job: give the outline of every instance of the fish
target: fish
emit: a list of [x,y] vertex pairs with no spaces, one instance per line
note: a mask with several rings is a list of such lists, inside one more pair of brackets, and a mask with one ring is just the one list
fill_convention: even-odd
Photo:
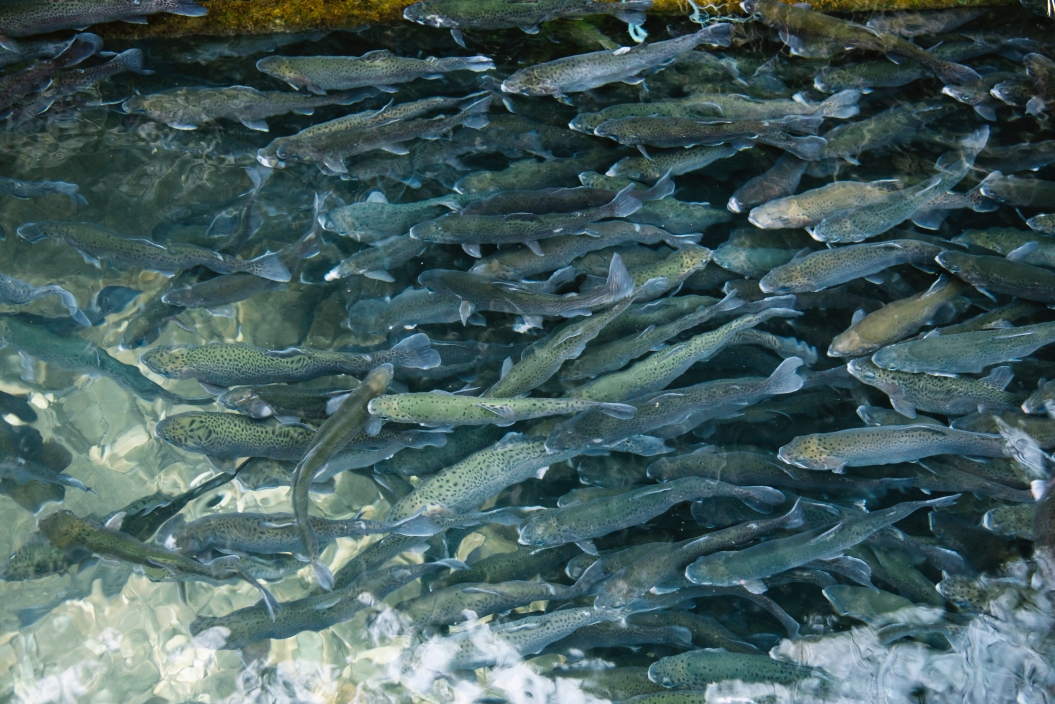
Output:
[[924,102],[896,105],[866,119],[838,125],[823,135],[826,142],[822,156],[836,164],[843,162],[857,164],[863,153],[893,148],[916,140],[924,128],[950,114],[950,109]]
[[477,73],[494,69],[494,62],[487,56],[427,58],[421,59],[397,56],[386,49],[368,52],[359,57],[339,56],[267,56],[257,61],[256,66],[259,71],[285,82],[295,89],[305,89],[316,94],[323,94],[330,89],[344,91],[372,86],[382,88],[412,81],[417,78],[436,79],[452,71],[469,70]]
[[409,234],[396,236],[379,241],[368,247],[345,259],[325,274],[324,279],[328,281],[335,281],[358,275],[377,280],[391,282],[395,281],[390,271],[396,269],[424,252],[429,243],[412,238]]
[[1007,177],[998,171],[994,171],[987,175],[980,186],[982,194],[986,197],[1007,205],[1038,208],[1052,202],[1055,197],[1055,182],[1040,179],[1020,178],[1012,175]]
[[501,87],[503,92],[528,96],[552,95],[562,99],[566,94],[587,91],[616,81],[640,83],[642,73],[655,70],[673,61],[680,55],[702,44],[717,46],[729,46],[732,34],[732,24],[720,23],[710,25],[694,33],[673,39],[649,44],[643,43],[632,48],[624,47],[611,51],[601,51],[567,57],[518,70],[503,81]]
[[846,212],[873,203],[880,202],[901,186],[900,181],[887,179],[868,183],[849,181],[838,181],[800,194],[783,197],[752,208],[749,214],[749,221],[759,229],[803,228],[816,225],[835,214]]
[[513,397],[508,398],[463,396],[439,391],[424,393],[392,394],[372,400],[369,405],[370,414],[382,420],[438,427],[491,424],[508,425],[518,421],[557,415],[573,414],[589,409],[595,409],[605,414],[626,419],[633,416],[635,409],[627,404],[572,398]]
[[334,352],[307,348],[290,348],[286,350],[270,350],[243,343],[210,343],[203,345],[158,346],[142,354],[139,360],[153,372],[169,379],[196,379],[201,383],[216,387],[304,381],[335,374],[363,374],[384,364],[428,368],[440,365],[439,356],[424,333],[416,333],[389,349],[373,353]]
[[54,194],[67,196],[71,198],[79,205],[87,205],[87,200],[78,193],[79,189],[77,184],[60,181],[42,181],[32,182],[3,177],[0,181],[0,195],[6,195],[21,199],[44,196]]
[[907,37],[950,32],[987,14],[987,10],[983,8],[953,8],[931,11],[903,11],[880,15],[871,18],[865,25],[879,31],[892,33]]
[[923,501],[903,502],[886,509],[845,517],[831,525],[796,534],[790,537],[767,541],[738,551],[723,551],[704,556],[686,568],[685,576],[693,583],[714,586],[741,585],[753,593],[763,593],[766,589],[762,579],[816,560],[825,560],[840,556],[846,550],[860,543],[879,530],[905,518],[918,510],[953,505],[958,500],[959,494]]
[[650,159],[643,156],[633,157],[625,157],[611,166],[605,174],[612,177],[621,177],[641,181],[656,181],[668,172],[675,176],[702,169],[719,160],[731,157],[740,151],[739,147],[729,144],[721,144],[714,146],[702,146],[671,150],[660,153],[650,154]]
[[1028,219],[1025,223],[1033,230],[1041,234],[1050,235],[1055,233],[1055,214],[1041,214]]
[[116,21],[145,22],[144,16],[157,13],[165,13],[198,18],[208,13],[206,8],[189,0],[146,0],[130,7],[125,3],[113,0],[76,0],[57,6],[43,0],[21,0],[17,2],[7,3],[0,11],[0,37],[5,37],[5,49],[14,45],[6,39],[12,37],[22,37],[68,29],[77,29],[90,25]]
[[291,384],[269,384],[235,387],[222,392],[216,399],[219,404],[227,408],[255,418],[266,418],[323,420],[329,416],[327,406],[334,397],[348,393],[359,384],[355,381],[344,387],[328,387],[324,388],[308,387]]
[[[52,58],[37,62],[22,71],[0,77],[0,117],[8,117],[12,114],[10,108],[28,95],[44,90],[52,83],[52,78],[57,71],[78,64],[101,50],[103,43],[101,38],[94,34],[85,32],[74,36],[62,50]],[[6,5],[0,12],[0,41],[10,41],[7,37],[17,35],[11,34],[12,24],[5,21],[4,10],[10,9],[10,5]]]
[[391,522],[399,521],[421,513],[428,516],[438,513],[460,514],[475,508],[505,488],[531,477],[542,477],[551,463],[556,463],[575,456],[577,452],[550,452],[545,448],[543,438],[516,433],[508,433],[498,442],[475,453],[424,481],[390,509],[387,520]]
[[623,371],[596,378],[568,392],[568,398],[574,398],[618,402],[661,390],[683,374],[695,363],[708,360],[720,351],[740,331],[760,324],[772,318],[801,315],[797,310],[779,308],[770,308],[759,312],[743,316],[712,331],[699,334],[685,342],[670,346]]
[[523,352],[520,362],[504,367],[501,379],[483,393],[481,397],[515,397],[528,393],[555,376],[565,362],[579,357],[589,342],[594,339],[606,325],[624,312],[633,302],[635,298],[631,297],[622,300],[606,310],[578,321],[573,320],[554,331],[551,336],[532,345]]
[[379,191],[373,191],[365,201],[354,203],[333,209],[324,215],[323,224],[325,229],[367,244],[372,244],[406,234],[413,226],[436,218],[450,211],[452,207],[460,207],[470,200],[458,193],[409,203],[392,203]]
[[957,311],[967,287],[964,282],[942,275],[926,291],[893,302],[867,315],[862,311],[855,312],[850,328],[833,338],[828,350],[828,357],[856,356],[876,352],[917,332],[922,326],[948,318]]
[[645,18],[644,14],[652,5],[652,0],[632,0],[614,6],[592,0],[542,0],[532,3],[509,5],[503,2],[468,0],[421,0],[406,7],[403,12],[404,19],[427,26],[449,28],[455,41],[461,46],[465,47],[462,29],[498,29],[518,27],[529,34],[536,34],[541,23],[562,17],[577,18],[594,14],[610,14],[629,24],[642,25]]
[[962,373],[980,373],[987,367],[1021,359],[1038,349],[1055,341],[1055,324],[1041,323],[1036,325],[990,329],[943,335],[939,329],[920,339],[890,345],[874,353],[871,360],[879,367],[896,371],[952,376]]
[[[160,543],[185,555],[192,556],[206,555],[211,551],[261,554],[298,553],[301,545],[293,514],[239,512],[212,514],[189,522],[179,513],[159,529],[158,537]],[[321,541],[330,542],[339,537],[355,537],[399,531],[403,528],[414,531],[409,522],[402,526],[362,519],[332,520],[311,516],[312,529]],[[422,528],[426,522],[418,521]]]
[[266,588],[255,578],[248,574],[237,556],[227,556],[203,563],[161,547],[145,543],[119,531],[90,523],[67,510],[60,510],[41,519],[38,523],[39,530],[56,547],[70,553],[84,551],[127,562],[146,568],[159,568],[176,580],[199,579],[222,582],[239,578],[254,586],[261,592],[267,613],[273,618],[279,609],[278,603]]
[[806,469],[842,472],[844,468],[910,462],[939,454],[960,454],[979,457],[1006,457],[1008,453],[1004,439],[999,435],[972,432],[930,424],[905,424],[907,425],[854,428],[834,432],[799,436],[780,448],[777,456],[786,463]]
[[594,378],[605,372],[621,368],[634,359],[657,347],[684,331],[706,322],[715,316],[740,308],[744,303],[734,292],[729,294],[723,299],[712,304],[699,306],[696,311],[683,316],[663,325],[650,324],[640,330],[637,334],[595,346],[564,367],[558,374],[559,378],[567,380]]
[[783,503],[784,495],[779,491],[765,487],[739,487],[722,482],[694,477],[686,477],[611,496],[544,511],[532,517],[519,527],[519,544],[543,547],[575,542],[587,552],[597,552],[590,541],[624,528],[643,523],[665,512],[678,503],[714,496],[732,496],[753,505],[771,506]]
[[207,412],[189,412],[169,416],[155,423],[153,432],[156,437],[187,451],[205,454],[215,466],[221,469],[233,469],[233,461],[243,457],[259,457],[298,462],[310,446],[316,432],[314,428],[298,424],[281,425],[265,420],[258,420],[238,414]]
[[611,163],[611,152],[604,149],[594,149],[571,158],[561,159],[551,159],[540,162],[534,159],[525,159],[513,162],[508,168],[498,171],[476,171],[457,180],[453,186],[456,193],[463,195],[498,192],[508,190],[534,189],[567,186],[578,182],[578,176],[581,172],[607,168]]
[[95,84],[124,72],[131,72],[143,75],[149,75],[154,73],[144,68],[144,57],[141,49],[130,49],[119,54],[106,63],[88,68],[81,68],[56,74],[47,88],[28,101],[23,101],[9,118],[8,125],[15,126],[27,122],[36,116],[49,110],[54,103],[76,93],[86,90]]
[[310,503],[309,488],[318,475],[350,441],[354,432],[365,426],[366,434],[376,434],[381,427],[369,425],[371,418],[367,410],[369,402],[387,390],[393,378],[394,366],[390,363],[383,363],[373,368],[356,388],[347,395],[333,399],[334,410],[313,436],[309,445],[293,472],[291,499],[304,553],[313,566],[320,586],[327,590],[333,590],[333,576],[327,567],[319,561],[319,545],[311,524],[309,514]]
[[695,244],[701,236],[696,233],[676,235],[655,226],[614,220],[592,223],[589,228],[589,236],[583,237],[571,235],[552,238],[538,242],[538,247],[542,252],[541,257],[524,245],[517,248],[504,248],[493,254],[480,259],[470,268],[470,272],[507,280],[520,279],[559,269],[569,265],[579,257],[593,251],[630,243],[653,244],[664,243],[676,249],[687,243]]
[[513,313],[524,317],[524,327],[539,327],[542,317],[574,317],[591,314],[593,309],[611,305],[631,295],[636,285],[619,256],[615,254],[611,261],[608,278],[604,285],[589,292],[560,295],[533,291],[522,284],[497,281],[481,275],[453,270],[428,270],[418,277],[419,283],[429,291],[455,296],[460,299],[459,315],[464,325],[477,310]]
[[796,371],[803,363],[801,359],[793,358],[781,363],[768,378],[751,377],[703,383],[628,400],[638,410],[630,420],[622,420],[592,411],[587,411],[557,425],[545,440],[545,447],[551,452],[579,449],[611,448],[630,438],[638,436],[647,437],[650,432],[663,432],[664,427],[673,427],[677,430],[688,430],[712,418],[738,413],[741,408],[773,395],[793,392],[801,388],[803,381]]
[[454,465],[473,453],[493,445],[505,435],[506,431],[494,425],[462,426],[449,433],[441,434],[447,440],[443,445],[430,447],[427,451],[410,449],[404,450],[390,458],[375,464],[374,471],[378,474],[395,474],[406,477],[431,475]]
[[1032,53],[1024,56],[1023,63],[1027,70],[1028,75],[1034,80],[1037,93],[1026,103],[1026,113],[1038,117],[1047,110],[1047,104],[1055,95],[1055,62],[1040,53]]
[[818,41],[894,55],[919,62],[925,66],[939,78],[949,83],[962,84],[980,80],[979,74],[972,69],[963,65],[944,61],[900,37],[804,8],[784,6],[775,0],[747,0],[741,5],[747,14],[757,14],[764,23],[780,30],[782,39],[794,53],[806,41]]
[[181,87],[144,95],[136,95],[124,101],[121,106],[126,113],[147,115],[151,119],[165,124],[176,129],[189,130],[221,120],[237,121],[252,130],[268,132],[267,118],[294,112],[301,114],[312,114],[316,108],[332,105],[350,105],[376,95],[374,90],[359,90],[320,95],[306,95],[281,91],[262,91],[246,86],[236,86],[220,88]]
[[211,402],[210,398],[204,397],[190,398],[179,395],[160,386],[143,375],[136,366],[124,364],[107,353],[104,349],[76,336],[64,336],[51,331],[46,325],[48,319],[8,315],[0,317],[0,341],[31,357],[60,368],[88,375],[103,375],[147,401],[165,400],[175,404],[203,405]]
[[1006,293],[1022,299],[1044,303],[1055,303],[1055,294],[1052,289],[1055,277],[1049,270],[1019,261],[1020,257],[1036,248],[1032,243],[1028,243],[1005,257],[971,255],[954,251],[941,252],[935,259],[944,268],[984,293]]
[[847,366],[849,373],[864,383],[879,389],[888,395],[895,410],[906,417],[915,419],[917,411],[950,415],[964,415],[984,410],[1007,411],[1018,409],[1021,396],[1005,391],[1013,376],[1012,368],[1006,366],[993,369],[985,378],[978,380],[967,377],[952,378],[892,371],[878,367],[867,358],[862,357],[849,362]]
[[992,532],[1005,537],[1015,537],[1033,541],[1033,528],[1036,511],[1036,506],[1025,503],[1017,504],[1001,506],[991,509],[984,514],[982,521],[983,527]]
[[481,215],[454,213],[411,227],[408,235],[413,239],[434,243],[458,244],[474,252],[479,250],[470,246],[485,243],[505,244],[520,243],[535,251],[538,240],[569,234],[580,234],[588,232],[591,223],[607,218],[620,218],[634,213],[642,207],[641,201],[633,192],[633,187],[627,187],[614,196],[606,205],[569,213],[535,214],[518,211],[502,215]]
[[71,318],[79,324],[86,327],[90,327],[91,323],[83,311],[78,307],[78,303],[74,295],[57,284],[52,284],[36,287],[14,278],[0,274],[0,303],[7,305],[22,305],[34,300],[53,295],[57,296],[68,311]]
[[789,153],[784,153],[770,170],[746,182],[730,197],[727,207],[730,211],[737,213],[746,212],[754,206],[794,193],[807,166],[806,162]]
[[867,479],[826,473],[800,472],[795,467],[785,464],[774,455],[743,451],[728,451],[710,446],[705,446],[689,454],[660,459],[650,465],[647,471],[649,478],[659,481],[665,481],[686,476],[696,476],[725,481],[739,485],[762,485],[790,489],[796,491],[812,491],[860,493],[867,495],[910,485],[909,480],[897,477],[874,479]]
[[47,238],[62,241],[76,248],[88,262],[98,264],[98,260],[105,260],[117,268],[142,268],[160,272],[168,275],[200,265],[222,274],[237,272],[244,272],[274,281],[285,282],[291,280],[290,272],[277,253],[268,253],[251,260],[242,260],[191,244],[173,243],[162,245],[143,238],[129,237],[90,223],[44,221],[24,224],[17,229],[19,235],[31,243]]
[[907,263],[925,269],[929,268],[935,257],[943,251],[942,247],[926,241],[906,239],[872,243],[865,243],[814,252],[805,252],[788,263],[772,269],[759,282],[760,289],[766,293],[784,294],[808,291],[816,292],[860,278],[868,278],[891,267]]
[[751,142],[759,142],[780,148],[806,161],[819,159],[825,144],[823,138],[811,135],[803,137],[791,136],[789,132],[809,134],[816,132],[823,119],[818,116],[791,115],[772,120],[749,119],[735,120],[716,119],[704,121],[680,117],[629,117],[608,121],[598,126],[593,132],[598,136],[612,139],[623,145],[643,148],[647,146],[672,148],[731,143],[734,147]]
[[766,655],[734,653],[716,649],[702,649],[663,658],[649,666],[648,675],[650,680],[669,688],[702,690],[712,683],[735,679],[745,682],[774,683],[786,685],[795,685],[802,680],[810,678],[828,679],[827,675],[818,669],[793,663],[776,660]]
[[56,472],[48,467],[22,457],[0,458],[0,477],[12,480],[19,484],[23,485],[29,482],[37,482],[75,488],[88,493],[95,493],[80,480],[61,472]]
[[[419,579],[424,575],[438,570],[463,567],[463,563],[449,559],[415,565],[397,565],[362,574],[336,590],[303,597],[296,600],[284,602],[271,619],[267,609],[259,604],[214,617],[199,616],[190,624],[190,632],[201,639],[202,644],[217,649],[243,649],[261,640],[290,638],[304,631],[321,631],[348,620],[361,610],[378,603],[390,593]],[[210,637],[205,634],[216,634]]]

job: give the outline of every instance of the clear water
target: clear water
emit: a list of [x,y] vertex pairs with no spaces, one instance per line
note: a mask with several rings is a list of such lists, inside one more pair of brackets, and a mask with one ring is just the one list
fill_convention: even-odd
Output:
[[[238,651],[216,649],[213,638],[192,635],[188,626],[199,615],[224,615],[258,602],[260,594],[248,584],[188,584],[183,595],[172,581],[155,582],[120,562],[104,559],[40,579],[0,581],[0,698],[14,702],[339,702],[428,701],[603,702],[573,674],[594,668],[648,665],[685,648],[663,642],[509,658],[500,665],[435,677],[450,644],[438,635],[402,628],[395,606],[428,588],[419,581],[402,587],[345,623]],[[224,208],[246,204],[255,152],[274,138],[355,111],[436,95],[464,95],[480,88],[481,75],[461,72],[439,80],[413,82],[348,108],[322,107],[312,116],[272,116],[268,135],[228,121],[187,133],[121,111],[115,101],[176,86],[243,85],[278,91],[283,86],[253,68],[262,51],[194,63],[187,59],[214,46],[215,39],[140,42],[153,75],[121,74],[0,135],[0,175],[26,181],[57,180],[78,184],[87,206],[59,194],[22,200],[0,195],[0,272],[35,285],[62,284],[84,306],[105,286],[126,286],[140,292],[131,304],[89,329],[72,331],[126,364],[137,365],[144,348],[121,349],[122,334],[147,302],[169,288],[169,278],[151,271],[90,264],[72,247],[56,241],[27,242],[15,233],[21,225],[47,219],[95,223],[132,236],[211,246],[205,227]],[[946,636],[880,641],[877,628],[835,613],[815,583],[793,582],[767,592],[802,625],[800,638],[789,639],[773,617],[747,598],[725,596],[694,601],[694,613],[714,617],[739,638],[780,659],[819,668],[824,677],[798,685],[723,681],[684,701],[1048,702],[1055,698],[1052,579],[1026,540],[997,538],[978,527],[983,513],[1008,502],[972,495],[969,486],[951,516],[960,526],[934,534],[922,512],[899,525],[906,533],[962,553],[967,565],[963,575],[984,593],[972,609],[947,602],[901,614],[898,621],[942,622]],[[82,374],[34,359],[9,346],[0,350],[0,391],[26,397],[38,416],[29,426],[73,455],[66,473],[88,484],[94,494],[67,489],[61,503],[47,502],[36,515],[0,496],[0,554],[11,554],[35,533],[37,520],[61,507],[81,516],[103,517],[153,492],[179,495],[216,474],[206,459],[153,437],[157,420],[193,408],[143,400],[105,376]],[[355,301],[399,294],[429,268],[468,269],[474,262],[455,245],[435,245],[391,271],[393,283],[357,276],[327,284],[324,273],[364,245],[327,231],[320,256],[305,261],[294,283],[218,310],[189,309],[161,328],[154,345],[246,342],[270,349],[389,345],[346,311]],[[744,24],[736,46],[709,51],[739,72],[720,79],[685,60],[650,78],[645,88],[617,83],[572,97],[574,108],[547,97],[513,99],[518,115],[561,129],[573,116],[612,104],[681,96],[684,83],[711,79],[713,91],[780,99],[810,88],[820,66],[878,58],[860,52],[817,61],[790,56],[761,24]],[[275,170],[256,203],[264,224],[238,256],[248,258],[289,245],[310,228],[314,194],[330,192],[329,208],[381,191],[393,203],[449,195],[456,180],[475,170],[502,170],[522,155],[494,150],[414,165],[415,183],[375,176],[344,180],[302,163]],[[860,386],[780,397],[778,412],[723,419],[669,441],[680,455],[701,445],[752,446],[771,453],[797,435],[858,427],[857,405],[888,406],[885,395]],[[897,89],[879,89],[861,98],[862,118],[911,101],[930,101],[949,112],[941,120],[838,168],[841,180],[924,179],[952,140],[985,123],[969,108],[940,95],[941,82],[926,78]],[[537,36],[510,31],[470,33],[470,51],[494,57],[500,79],[523,65],[597,49],[586,28],[629,46],[625,25],[612,20],[545,25]],[[793,326],[777,322],[765,329],[806,341],[820,352],[817,371],[842,364],[823,355],[831,338],[846,328],[859,300],[883,304],[927,289],[935,277],[903,265],[895,279],[878,286],[859,280],[811,308]],[[617,452],[553,465],[543,481],[529,478],[481,507],[555,505],[558,497],[577,487],[646,484],[644,469],[653,459]],[[409,25],[312,36],[278,50],[288,55],[360,54],[383,47],[402,55],[464,55],[445,31]],[[722,205],[746,181],[769,168],[781,151],[762,145],[676,178],[678,200]],[[332,491],[311,494],[317,515],[383,519],[397,495],[367,468],[340,474]],[[645,542],[683,540],[727,524],[716,503],[699,511],[712,525],[701,528],[686,502],[659,517],[597,540],[602,553]],[[182,513],[188,520],[219,512],[292,512],[288,487],[252,490],[232,482],[191,502]],[[770,352],[740,345],[692,368],[672,389],[708,380],[769,374],[780,360]],[[485,312],[487,326],[423,325],[433,340],[515,343],[538,340],[541,332],[514,333],[512,315]],[[472,560],[517,548],[515,527],[485,524],[448,537],[449,557]],[[1050,140],[1050,124],[999,103],[990,146]],[[960,31],[994,31],[999,39],[1052,36],[1050,21],[1003,8]],[[990,213],[956,209],[933,235],[950,238],[969,228],[1024,226],[1013,208],[1003,205]],[[402,379],[410,391],[486,387],[499,378],[500,357],[446,379]],[[1043,349],[1019,364],[1010,390],[1025,395],[1050,374],[1051,351]],[[745,273],[721,271],[714,262],[670,295],[721,295],[722,284]],[[301,598],[316,586],[307,565],[268,587],[280,602]],[[321,555],[335,570],[376,539],[338,538]],[[701,244],[715,249],[748,223],[744,214],[706,229]],[[911,488],[868,501],[870,511],[926,496]],[[535,602],[489,620],[495,623],[556,609],[559,603]],[[965,63],[1022,74],[1021,64],[995,54]],[[63,317],[56,298],[4,310]],[[590,139],[615,161],[634,152],[567,130],[569,145]],[[775,249],[819,248],[801,232],[784,231]],[[153,377],[167,388],[192,398],[203,392],[195,380],[168,381]],[[983,296],[971,291],[958,322],[991,307]],[[445,556],[435,543],[428,552],[407,552],[395,560],[415,564]],[[485,651],[508,648],[478,623],[477,646]],[[957,190],[973,188],[989,171],[982,161]],[[899,476],[894,469],[850,469],[854,477]],[[553,379],[533,394],[556,397],[569,387]],[[603,275],[608,265],[583,258],[580,274]],[[803,496],[852,505],[839,493],[802,491]],[[664,39],[664,17],[647,23],[650,39]],[[833,180],[806,172],[799,192]],[[916,572],[934,584],[944,575],[926,563]],[[568,585],[562,564],[541,576]],[[575,149],[556,143],[554,159],[568,158]],[[378,150],[354,161],[398,158]],[[1023,177],[1055,178],[1050,165]],[[670,27],[679,34],[695,26],[679,18]],[[872,575],[877,586],[894,593],[899,586]],[[3,420],[14,428],[25,424],[9,413]],[[1052,319],[1042,307],[1028,321]],[[497,98],[490,114],[506,114]],[[546,334],[561,321],[547,319]]]

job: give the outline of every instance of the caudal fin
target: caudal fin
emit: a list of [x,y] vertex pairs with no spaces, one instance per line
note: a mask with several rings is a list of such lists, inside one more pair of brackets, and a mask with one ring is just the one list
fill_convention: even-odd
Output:
[[614,301],[621,300],[630,295],[634,289],[634,279],[629,273],[619,254],[614,254],[611,261],[609,269],[609,274],[604,289],[604,294],[607,300]]
[[425,333],[418,333],[401,341],[389,351],[388,360],[393,364],[409,368],[430,369],[438,366],[442,363],[439,353],[432,348],[430,338]]
[[695,36],[699,43],[704,43],[716,46],[730,46],[732,38],[733,28],[732,24],[726,23],[721,23],[708,26],[696,32]]
[[767,380],[767,393],[776,395],[795,392],[802,387],[804,380],[798,375],[797,370],[804,365],[803,360],[797,357],[792,357],[781,363]]
[[283,261],[280,252],[270,252],[248,261],[243,270],[262,278],[278,282],[288,282],[292,279],[290,270]]
[[674,192],[675,188],[672,178],[672,170],[668,169],[666,173],[650,188],[646,190],[639,191],[634,194],[636,198],[643,202],[660,200],[670,195]]
[[858,102],[861,96],[861,90],[849,89],[837,93],[833,95],[821,102],[821,113],[825,118],[846,119],[854,116],[859,113],[859,109]]
[[640,210],[643,204],[640,198],[633,192],[637,184],[630,184],[620,191],[606,207],[608,211],[608,217],[619,218],[628,216]]
[[41,294],[52,293],[58,296],[68,311],[71,318],[81,325],[87,327],[91,327],[91,322],[87,317],[80,309],[76,299],[71,293],[60,286],[56,285],[47,285],[39,289]]

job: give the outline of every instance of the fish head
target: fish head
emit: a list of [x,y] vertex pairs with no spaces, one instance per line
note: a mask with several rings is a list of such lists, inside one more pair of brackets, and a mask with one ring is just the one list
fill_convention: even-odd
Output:
[[216,436],[208,421],[208,416],[199,413],[191,412],[167,417],[157,422],[154,427],[154,435],[158,438],[184,449],[203,451],[207,448],[207,441]]
[[827,354],[831,357],[844,357],[859,354],[867,348],[859,333],[851,327],[851,328],[836,336],[830,344]]
[[293,63],[286,57],[273,55],[260,59],[256,64],[257,69],[280,80],[299,87],[303,87],[304,80],[300,75],[300,72],[295,69]]
[[518,76],[515,74],[502,82],[501,87],[502,91],[506,93],[529,96],[540,96],[552,94],[558,92],[556,87],[532,75],[526,75]]
[[819,437],[815,435],[798,436],[778,450],[778,458],[784,463],[810,470],[830,470],[837,466],[841,466],[840,462],[830,456],[829,451],[823,446]]
[[60,510],[41,519],[38,523],[38,527],[42,534],[57,547],[62,549],[72,545],[75,541],[81,522],[70,510]]
[[648,669],[648,678],[653,682],[667,688],[674,688],[678,682],[674,679],[673,674],[670,670],[670,663],[666,662],[672,658],[665,658],[652,664]]
[[174,346],[160,346],[143,353],[139,360],[152,371],[165,377],[183,379],[188,378],[192,370],[188,362],[189,346],[172,345]]
[[847,365],[847,371],[853,376],[865,384],[872,386],[878,386],[883,382],[882,375],[882,369],[878,367],[868,358],[859,358],[850,361]]
[[575,536],[565,535],[566,531],[562,530],[556,516],[556,512],[547,512],[532,519],[521,526],[518,541],[521,545],[537,547],[565,544],[577,540]]
[[569,122],[569,127],[574,130],[588,134],[593,133],[594,129],[602,123],[605,119],[598,113],[583,113],[578,115]]

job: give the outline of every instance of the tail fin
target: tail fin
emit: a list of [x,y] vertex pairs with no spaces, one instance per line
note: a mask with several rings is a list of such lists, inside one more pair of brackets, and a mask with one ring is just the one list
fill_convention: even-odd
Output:
[[441,364],[441,359],[439,353],[431,347],[431,341],[425,333],[418,333],[405,339],[389,350],[389,358],[392,363],[409,368],[426,369],[435,368]]
[[613,301],[620,300],[630,295],[634,289],[634,279],[629,273],[619,254],[614,254],[611,261],[609,269],[609,274],[604,289],[604,294],[607,300]]
[[149,75],[155,72],[144,69],[144,56],[142,50],[138,49],[130,49],[116,56],[112,61],[120,63],[128,71],[143,75]]
[[773,122],[779,125],[782,130],[798,134],[816,134],[824,119],[824,115],[789,115]]
[[766,381],[767,393],[776,395],[795,392],[801,388],[804,382],[802,378],[797,374],[797,370],[803,365],[803,359],[793,357],[783,361]]
[[91,323],[87,317],[79,308],[76,298],[68,291],[58,285],[48,285],[39,289],[40,294],[53,293],[58,296],[67,309],[71,318],[84,327],[90,327]]
[[489,122],[487,115],[493,98],[489,95],[472,103],[464,108],[461,113],[461,124],[472,129],[481,129],[487,126]]
[[289,269],[283,261],[281,256],[282,252],[270,252],[248,261],[253,267],[245,267],[248,272],[259,277],[278,282],[289,282],[292,277]]
[[59,67],[68,67],[79,63],[100,51],[103,45],[103,40],[95,34],[85,32],[75,36],[63,51],[52,59]]
[[334,588],[334,576],[329,568],[317,558],[312,561],[312,566],[318,582],[321,588],[326,591],[332,591]]
[[627,0],[620,3],[598,2],[592,3],[594,11],[609,13],[628,24],[640,25],[644,23],[646,19],[645,13],[653,7],[653,0]]
[[787,151],[797,157],[805,161],[817,161],[822,157],[824,150],[827,145],[827,140],[821,137],[815,136],[798,137],[788,135],[778,144]]
[[469,70],[475,72],[481,72],[490,70],[495,68],[494,62],[490,57],[479,55],[470,57],[452,57],[444,61],[444,68],[451,71],[456,70]]
[[720,24],[713,24],[698,31],[695,35],[699,43],[705,43],[710,45],[727,47],[731,45],[733,29],[733,25],[725,22]]
[[605,208],[609,211],[609,217],[618,218],[625,217],[634,213],[641,209],[643,204],[640,198],[633,193],[637,184],[630,184],[620,191]]
[[827,118],[846,119],[854,116],[859,113],[859,109],[858,102],[861,96],[861,90],[850,89],[839,92],[833,95],[821,102],[821,114]]
[[672,180],[672,169],[668,169],[666,173],[649,189],[637,192],[633,195],[643,202],[660,200],[672,194],[675,190],[675,186]]

